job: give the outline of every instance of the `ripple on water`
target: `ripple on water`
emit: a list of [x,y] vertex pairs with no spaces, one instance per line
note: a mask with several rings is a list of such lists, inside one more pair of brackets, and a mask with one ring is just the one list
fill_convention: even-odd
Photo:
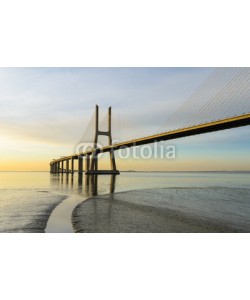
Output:
[[250,189],[230,188],[203,188],[187,189],[184,188],[180,189],[160,189],[133,191],[94,197],[78,205],[74,210],[72,215],[73,227],[76,232],[250,232]]
[[1,190],[0,207],[1,214],[0,219],[0,232],[45,232],[46,225],[50,215],[56,206],[64,200],[66,196],[48,192],[49,191],[44,191],[8,189],[9,190]]

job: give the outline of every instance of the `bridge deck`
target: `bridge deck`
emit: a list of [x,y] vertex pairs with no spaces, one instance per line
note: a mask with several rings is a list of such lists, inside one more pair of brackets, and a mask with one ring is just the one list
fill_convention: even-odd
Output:
[[[250,114],[245,114],[241,116],[237,116],[229,118],[208,123],[185,128],[159,134],[123,142],[97,149],[97,153],[105,152],[109,152],[111,149],[116,150],[137,146],[148,144],[155,142],[170,140],[190,136],[211,132],[213,132],[227,129],[250,125]],[[56,160],[53,160],[50,164],[57,162],[64,161],[70,159],[76,159],[80,156],[92,155],[93,150],[87,152],[76,154],[70,156],[66,156]]]

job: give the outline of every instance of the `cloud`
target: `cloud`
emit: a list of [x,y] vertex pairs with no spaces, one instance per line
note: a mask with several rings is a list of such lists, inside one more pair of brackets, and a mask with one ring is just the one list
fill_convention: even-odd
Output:
[[[0,94],[0,135],[19,141],[30,143],[46,144],[50,152],[56,155],[55,146],[58,152],[58,156],[64,155],[63,150],[72,151],[72,147],[80,140],[94,112],[95,104],[99,104],[101,112],[106,113],[108,107],[112,105],[113,123],[113,136],[124,140],[156,133],[166,124],[167,120],[206,78],[212,72],[212,68],[0,68],[0,79],[1,83]],[[199,144],[224,144],[240,143],[244,142],[249,134],[249,127],[235,130],[187,138],[182,140],[178,140],[178,144],[195,148]],[[39,157],[43,157],[43,152],[36,147],[35,151]]]
[[[196,87],[206,76],[211,70],[174,69],[144,68],[46,68],[22,68],[0,69],[0,76],[2,83],[0,91],[0,104],[2,108],[0,112],[1,127],[10,135],[22,134],[23,137],[41,139],[49,142],[53,139],[59,142],[64,139],[66,143],[72,143],[72,138],[81,136],[93,113],[95,104],[100,104],[101,109],[106,110],[110,104],[123,123],[132,123],[134,128],[138,128],[138,134],[147,134],[148,129],[157,129],[188,95],[190,89]],[[185,88],[181,87],[184,82]]]

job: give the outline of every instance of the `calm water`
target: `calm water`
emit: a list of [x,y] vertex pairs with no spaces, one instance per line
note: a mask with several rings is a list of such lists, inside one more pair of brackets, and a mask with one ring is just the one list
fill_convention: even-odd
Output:
[[[177,208],[185,212],[192,211],[192,213],[206,217],[212,217],[220,219],[230,218],[237,223],[240,219],[244,226],[249,226],[250,206],[250,173],[226,172],[189,172],[141,173],[134,172],[128,173],[122,173],[118,176],[102,175],[97,177],[60,174],[50,174],[46,172],[0,172],[0,232],[73,232],[71,221],[73,209],[80,203],[93,195],[101,195],[109,193],[144,189],[167,188],[166,197],[161,198],[161,202],[154,198],[154,206],[160,206],[164,200],[172,208]],[[183,187],[192,190],[199,188],[199,198],[188,196],[183,191]]]

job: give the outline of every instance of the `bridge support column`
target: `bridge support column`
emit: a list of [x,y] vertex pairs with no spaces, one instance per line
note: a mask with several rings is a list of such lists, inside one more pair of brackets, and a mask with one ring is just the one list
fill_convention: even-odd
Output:
[[113,194],[115,191],[115,189],[116,175],[114,174],[111,175],[110,184],[110,194]]
[[82,156],[79,156],[78,159],[78,173],[81,174],[82,174],[83,170],[83,160]]
[[112,171],[117,171],[116,168],[116,164],[115,159],[114,152],[112,149],[110,152],[110,159],[111,167]]
[[87,171],[88,173],[94,171],[98,170],[97,169],[98,159],[97,161],[97,156],[96,152],[93,152],[91,159],[90,169]]
[[72,156],[71,161],[71,173],[74,174],[74,159]]
[[61,173],[65,172],[64,171],[64,161],[62,159],[61,164]]
[[85,162],[85,171],[87,172],[90,168],[90,156],[88,155],[86,155]]
[[66,172],[68,175],[69,171],[69,159],[67,159],[66,162]]
[[86,174],[94,175],[99,174],[120,174],[116,167],[115,159],[113,150],[110,151],[111,170],[98,170],[98,150],[97,148],[98,136],[103,135],[108,137],[110,146],[112,145],[111,128],[111,107],[109,107],[108,114],[108,131],[100,131],[99,128],[99,108],[96,104],[96,121],[95,136],[93,148],[93,151],[91,159],[91,164],[90,169],[86,170]]

